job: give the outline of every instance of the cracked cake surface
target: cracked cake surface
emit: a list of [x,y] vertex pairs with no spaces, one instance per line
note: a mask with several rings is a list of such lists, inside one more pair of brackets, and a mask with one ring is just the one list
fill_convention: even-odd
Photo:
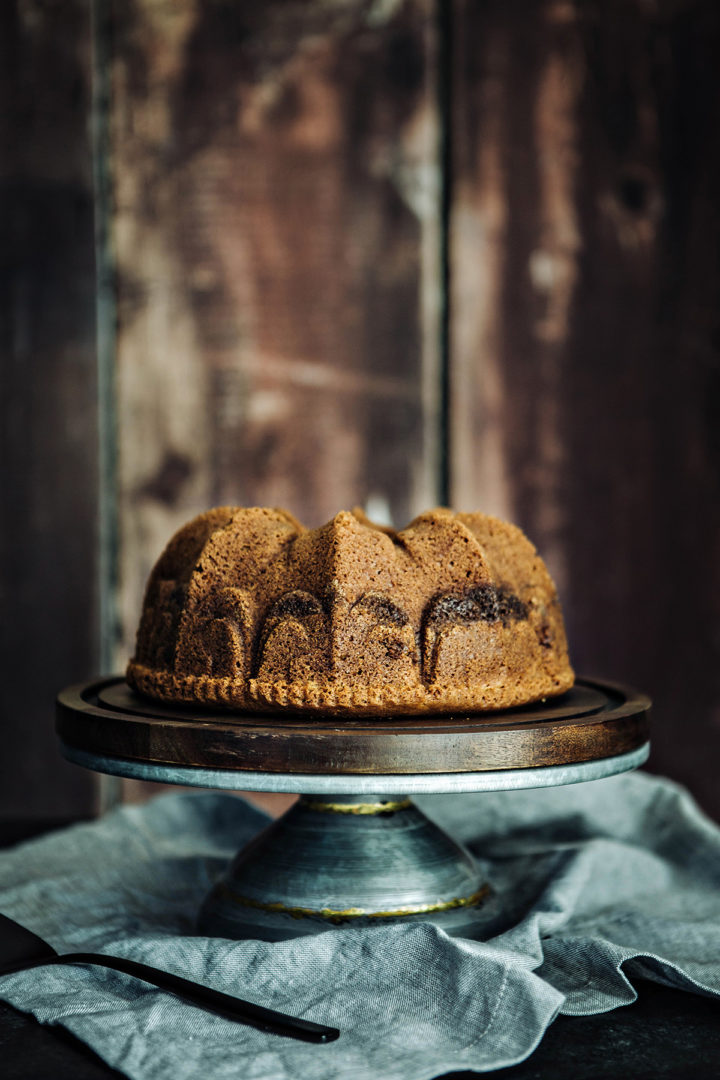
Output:
[[454,513],[446,509],[428,510],[399,532],[372,524],[361,511],[341,512],[325,525],[309,531],[282,509],[222,507],[197,516],[174,535],[152,571],[146,592],[134,655],[126,679],[136,691],[164,701],[219,705],[249,711],[274,709],[341,715],[483,712],[526,704],[567,691],[573,683],[561,610],[553,582],[537,551],[518,527],[481,513]]

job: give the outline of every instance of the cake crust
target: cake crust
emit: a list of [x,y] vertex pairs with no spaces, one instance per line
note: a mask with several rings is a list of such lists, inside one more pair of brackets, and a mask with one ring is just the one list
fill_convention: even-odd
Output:
[[319,529],[307,530],[283,510],[225,507],[210,511],[192,520],[172,538],[149,577],[135,652],[127,671],[128,683],[139,692],[163,701],[216,705],[249,711],[270,709],[341,715],[477,712],[510,708],[560,694],[573,685],[562,615],[554,584],[533,545],[517,527],[481,513],[455,514],[444,508],[427,511],[398,533],[375,525],[360,512],[341,512]]

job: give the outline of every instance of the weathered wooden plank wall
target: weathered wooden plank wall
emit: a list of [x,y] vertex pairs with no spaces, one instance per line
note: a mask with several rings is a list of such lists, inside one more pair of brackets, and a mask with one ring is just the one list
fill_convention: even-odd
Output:
[[118,665],[131,651],[143,585],[152,563],[174,530],[196,512],[217,504],[285,505],[307,524],[320,524],[343,506],[369,503],[402,520],[437,498],[439,444],[435,416],[439,381],[439,178],[434,29],[427,0],[372,6],[358,0],[340,5],[203,3],[187,0],[170,6],[138,0],[113,6],[111,146],[119,319],[117,341],[119,526]]
[[0,399],[0,492],[1,687],[0,817],[56,818],[90,812],[93,802],[92,777],[58,759],[53,730],[55,693],[62,684],[89,677],[98,667],[96,597],[97,428],[95,354],[95,300],[92,167],[88,125],[90,97],[90,15],[87,0],[68,0],[61,4],[0,4],[0,354],[2,362],[2,395]]
[[[0,178],[7,207],[2,242],[3,463],[4,731],[0,813],[50,815],[91,809],[90,778],[58,763],[51,727],[52,696],[60,685],[98,670],[97,582],[104,597],[105,658],[121,669],[129,653],[147,571],[170,533],[195,512],[221,502],[285,504],[310,525],[357,501],[402,523],[450,486],[451,502],[517,520],[539,544],[561,587],[577,669],[638,683],[656,697],[654,767],[688,783],[706,807],[720,817],[712,760],[720,744],[718,665],[719,414],[720,148],[713,134],[720,120],[720,8],[710,0],[484,0],[237,4],[228,0],[136,0],[97,6],[97,58],[108,63],[109,111],[104,116],[110,185],[106,218],[116,321],[102,320],[101,358],[114,358],[113,394],[98,417],[94,351],[89,2],[15,3],[2,8]],[[108,433],[117,419],[116,459],[98,491],[98,423]]]
[[131,654],[145,579],[168,538],[188,518],[212,505],[280,505],[311,526],[328,519],[340,508],[360,504],[403,521],[437,499],[441,452],[437,420],[440,379],[440,178],[435,29],[429,0],[370,6],[362,0],[339,5],[203,3],[193,0],[167,5],[140,0],[112,6],[110,160],[114,188],[112,228],[117,264],[118,566],[116,667],[122,668]]
[[720,46],[720,10],[711,2],[645,4],[636,0],[573,3],[543,0],[475,4],[458,0],[454,7],[453,203],[452,208],[452,498],[460,506],[482,506],[521,523],[546,555],[561,589],[577,669],[631,681],[650,691],[655,700],[652,768],[688,783],[704,805],[720,817],[720,795],[711,761],[720,755],[718,627],[720,612],[719,390],[720,350],[720,148],[714,134],[720,122],[720,86],[716,60]]

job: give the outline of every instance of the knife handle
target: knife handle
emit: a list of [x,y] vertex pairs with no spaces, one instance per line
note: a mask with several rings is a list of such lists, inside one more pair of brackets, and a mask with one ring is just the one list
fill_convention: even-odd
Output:
[[70,953],[62,955],[47,957],[23,963],[15,967],[1,969],[0,974],[54,964],[88,964],[102,966],[133,976],[174,994],[205,1010],[268,1032],[315,1043],[326,1043],[336,1040],[341,1033],[338,1029],[282,1013],[230,995],[176,975],[133,960],[92,953]]

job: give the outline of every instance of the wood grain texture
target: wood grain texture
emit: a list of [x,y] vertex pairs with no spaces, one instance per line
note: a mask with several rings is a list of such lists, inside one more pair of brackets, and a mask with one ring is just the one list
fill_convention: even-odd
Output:
[[121,671],[132,653],[146,576],[170,536],[194,514],[216,504],[286,506],[310,527],[357,503],[402,523],[436,500],[440,451],[438,426],[440,221],[435,38],[432,0],[369,5],[362,0],[336,5],[279,0],[254,6],[231,2],[113,3],[109,25],[112,85],[109,125],[114,201],[112,228],[117,266],[118,564],[115,667]]
[[93,808],[93,778],[61,761],[53,728],[53,700],[59,686],[97,670],[96,567],[97,454],[92,163],[88,134],[90,99],[89,5],[81,0],[41,5],[23,1],[0,5],[0,333],[3,391],[0,397],[0,518],[0,579],[3,674],[0,714],[4,748],[0,757],[0,817],[35,818],[86,816]]
[[452,216],[453,320],[453,502],[498,512],[521,524],[543,552],[560,586],[575,666],[630,680],[654,697],[652,768],[687,783],[707,809],[720,816],[720,794],[708,762],[720,752],[718,657],[720,518],[718,490],[720,396],[719,233],[720,150],[713,136],[720,118],[716,57],[720,41],[720,10],[712,3],[541,3],[519,3],[455,4],[454,176]]
[[[440,464],[441,128],[449,121],[450,479],[453,505],[484,510],[518,522],[538,544],[561,588],[575,666],[640,685],[655,697],[653,767],[682,781],[720,818],[714,761],[720,748],[719,613],[720,225],[720,76],[720,7],[711,0],[486,0],[321,3],[281,0],[255,5],[203,0],[115,0],[99,28],[112,92],[108,126],[113,213],[107,224],[116,271],[115,409],[118,420],[118,488],[102,492],[117,515],[117,581],[107,625],[118,670],[130,654],[146,574],[169,535],[194,513],[220,502],[285,504],[310,525],[356,501],[403,522],[437,498]],[[0,11],[0,181],[5,209],[0,240],[0,342],[4,371],[2,414],[3,730],[8,733],[0,789],[0,814],[65,815],[89,809],[92,778],[59,763],[48,723],[56,688],[97,671],[97,435],[89,68],[89,2],[17,2]],[[437,111],[439,28],[450,35],[448,117]]]
[[427,716],[342,719],[207,711],[164,706],[130,693],[121,680],[111,684],[94,683],[68,689],[58,699],[57,732],[68,746],[105,757],[131,759],[147,763],[271,773],[342,775],[463,773],[562,765],[612,757],[636,750],[648,740],[648,697],[621,687],[581,684],[558,699],[492,715],[437,717]]
[[113,104],[110,114],[118,300],[119,520],[118,667],[130,655],[147,573],[172,533],[196,512],[220,504],[286,506],[309,526],[328,520],[339,508],[368,503],[403,522],[437,497],[438,271],[438,125],[435,101],[434,29],[429,0],[405,0],[391,5],[274,3],[253,6],[185,0],[170,6],[141,0],[112,6]]

